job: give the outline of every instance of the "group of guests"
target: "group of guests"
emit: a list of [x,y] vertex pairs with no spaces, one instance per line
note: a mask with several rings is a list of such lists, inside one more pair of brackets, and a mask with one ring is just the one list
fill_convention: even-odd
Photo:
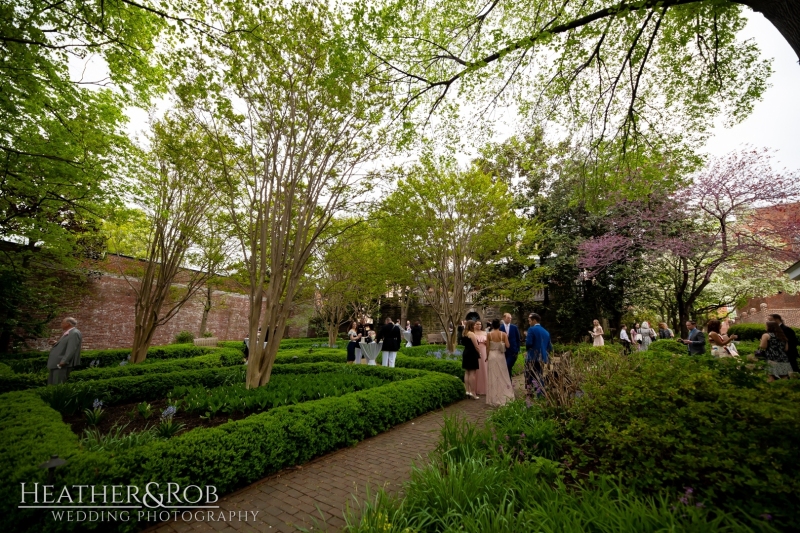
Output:
[[[777,314],[771,314],[766,324],[766,330],[759,340],[759,355],[767,361],[768,380],[772,381],[776,379],[787,379],[792,372],[798,372],[798,339],[793,329],[785,325],[781,316]],[[620,338],[626,353],[630,353],[634,344],[639,351],[645,351],[655,339],[675,339],[675,334],[664,322],[660,323],[657,332],[651,328],[649,322],[645,321],[631,328],[629,337],[625,324],[621,325]],[[728,335],[726,324],[716,319],[712,319],[706,325],[708,342],[711,346],[711,354],[716,357],[739,356],[738,350],[733,342],[738,339],[737,335]],[[689,333],[687,339],[676,339],[686,345],[689,355],[700,355],[706,352],[706,334],[697,327],[696,320],[687,320],[686,326]],[[593,336],[595,346],[603,346],[602,338],[603,332],[598,320],[594,320],[594,329],[589,333]]]
[[[651,343],[656,340],[663,339],[675,339],[674,332],[663,322],[658,324],[658,331],[653,329],[648,321],[644,321],[640,324],[636,323],[628,330],[625,324],[621,325],[619,337],[624,349],[624,353],[628,354],[635,350],[638,351],[647,351]],[[596,329],[600,324],[595,320]],[[602,334],[602,327],[600,329]]]
[[467,396],[477,400],[484,394],[487,404],[495,406],[503,405],[514,398],[514,391],[511,379],[513,367],[517,360],[520,346],[520,337],[518,327],[511,323],[512,317],[507,312],[502,319],[493,319],[489,331],[484,331],[482,320],[465,320],[461,340],[464,347],[462,358],[462,367],[465,371],[464,382]]
[[[462,367],[465,371],[464,382],[467,396],[477,400],[484,394],[487,405],[500,406],[514,399],[515,395],[512,383],[512,370],[518,358],[521,338],[517,325],[513,324],[511,314],[505,313],[502,320],[494,319],[488,332],[483,330],[483,323],[479,320],[465,320],[462,341],[464,348],[462,356]],[[526,336],[525,375],[526,391],[542,394],[544,385],[543,374],[552,346],[550,335],[541,325],[541,317],[535,313],[531,313],[528,318],[529,326]]]
[[[376,342],[381,342],[382,364],[387,367],[395,367],[397,353],[400,349],[403,336],[403,331],[400,325],[400,320],[394,321],[390,318],[386,318],[384,325],[377,332],[371,329],[370,325],[364,322],[353,321],[347,333],[348,338],[347,353],[347,363],[361,364],[363,355],[360,346],[361,342],[369,343]],[[422,327],[419,320],[412,326],[410,321],[406,321],[405,331],[410,333],[412,346],[421,346],[422,332]]]

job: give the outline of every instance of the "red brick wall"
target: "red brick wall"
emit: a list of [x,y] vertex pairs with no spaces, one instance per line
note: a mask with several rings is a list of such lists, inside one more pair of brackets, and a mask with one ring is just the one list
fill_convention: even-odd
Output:
[[[92,282],[87,295],[72,305],[69,314],[78,320],[78,328],[83,334],[83,349],[129,348],[133,342],[135,294],[125,279],[111,274],[103,274],[100,278]],[[212,308],[208,314],[207,329],[221,340],[242,340],[247,334],[248,299],[246,295],[216,291],[212,294]],[[202,315],[204,295],[199,293],[184,305],[174,318],[155,332],[152,345],[170,344],[179,331],[189,331],[198,334]],[[52,332],[50,339],[41,339],[31,344],[38,349],[47,349],[49,340],[56,340],[60,332],[60,318],[51,324]]]
[[[769,314],[776,313],[780,315],[786,325],[794,327],[800,327],[800,294],[787,294],[783,293],[777,295],[750,299],[746,307],[737,310],[738,317],[737,323],[762,323],[766,321]],[[763,313],[760,307],[762,303],[766,303],[766,309]],[[748,312],[748,317],[741,318],[742,312]],[[751,314],[750,309],[755,309],[757,313]]]

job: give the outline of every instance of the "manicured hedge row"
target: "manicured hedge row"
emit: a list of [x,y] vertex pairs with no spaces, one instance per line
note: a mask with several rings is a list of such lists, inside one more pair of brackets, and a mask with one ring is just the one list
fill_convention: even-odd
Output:
[[[199,347],[192,345],[181,344],[177,345],[156,346],[149,349],[145,364],[155,360],[188,358],[206,354],[214,349],[207,347]],[[116,366],[122,361],[127,359],[131,353],[131,349],[111,349],[109,350],[86,350],[81,352],[81,367],[87,367],[93,361],[97,361],[100,367]],[[15,372],[22,373],[32,372],[36,373],[46,369],[48,355],[38,351],[36,357],[30,357],[5,361]]]
[[[728,331],[728,335],[737,335],[738,339],[744,341],[749,341],[760,340],[761,336],[766,332],[766,328],[765,324],[752,324],[748,323],[746,324],[735,324],[730,327]],[[792,328],[800,338],[800,328],[796,327]]]
[[[396,360],[396,368],[417,369],[449,374],[459,378],[463,378],[463,372],[460,361],[439,360],[434,358],[416,357],[411,357],[398,354]],[[279,365],[320,362],[344,363],[346,354],[342,350],[330,351],[316,350],[310,354],[292,355],[288,353],[279,352],[275,364]],[[382,352],[376,360],[378,365],[382,365]],[[351,365],[357,368],[361,366],[367,367],[369,365]]]
[[[279,350],[299,348],[329,348],[327,336],[324,338],[303,338],[299,339],[295,338],[282,339]],[[221,341],[217,343],[217,347],[235,348],[243,352],[245,347],[243,340],[239,341]],[[340,339],[337,342],[337,348],[345,348],[347,343]]]
[[241,365],[243,360],[242,354],[237,350],[223,348],[204,355],[186,359],[166,360],[156,360],[149,364],[140,364],[101,368],[89,368],[73,372],[70,376],[70,381],[86,381],[108,379],[119,377],[158,373],[166,373],[187,370],[197,370],[207,368],[229,367]]
[[[18,509],[20,482],[44,482],[47,474],[35,466],[55,452],[68,460],[67,464],[56,470],[56,485],[137,485],[141,487],[150,482],[160,483],[162,488],[169,482],[216,487],[219,494],[224,494],[286,467],[304,463],[317,456],[354,443],[415,417],[463,398],[463,384],[457,378],[439,373],[423,373],[418,376],[356,393],[278,408],[213,428],[200,428],[166,441],[159,441],[113,455],[105,452],[83,452],[78,449],[77,438],[61,420],[57,412],[47,407],[34,391],[17,392],[0,397],[0,442],[12,444],[3,448],[0,476],[7,481],[0,486],[0,526],[7,531],[51,531],[69,529],[69,524],[50,521],[44,512]],[[404,373],[402,369],[324,365],[328,367],[371,374]],[[108,532],[115,527],[134,529],[135,514],[128,524],[98,523],[93,526]],[[140,378],[120,378],[112,381],[136,380]],[[214,370],[219,375],[227,371]]]
[[[207,354],[189,358],[172,360],[164,359],[154,359],[150,362],[134,365],[87,368],[83,367],[71,373],[69,382],[109,379],[118,377],[149,374],[154,373],[167,373],[182,370],[189,370],[239,365],[242,361],[242,353],[235,350],[225,349],[204,348]],[[47,382],[47,372],[38,373],[0,374],[0,393],[45,386]]]

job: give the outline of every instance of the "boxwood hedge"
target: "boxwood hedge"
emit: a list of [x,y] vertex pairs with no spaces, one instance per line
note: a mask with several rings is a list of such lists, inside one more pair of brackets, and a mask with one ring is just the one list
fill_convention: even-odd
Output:
[[[209,353],[215,348],[199,347],[192,345],[166,345],[164,346],[155,346],[148,349],[147,358],[143,364],[148,364],[158,360],[170,359],[189,358]],[[88,367],[94,360],[99,367],[117,366],[122,361],[126,360],[131,353],[131,349],[110,349],[106,350],[85,350],[81,352],[81,368]],[[48,354],[44,352],[34,352],[38,355],[30,356],[30,351],[28,357],[4,360],[4,363],[10,366],[17,373],[36,373],[46,369]]]
[[[753,324],[747,323],[745,324],[735,324],[730,327],[728,331],[728,335],[737,335],[738,339],[744,341],[749,341],[760,340],[761,336],[766,332],[766,328],[765,324]],[[800,328],[796,327],[792,328],[800,338]]]
[[[163,351],[162,354],[177,355],[184,358],[171,360],[163,358],[155,358],[142,364],[91,368],[81,367],[70,374],[70,382],[83,381],[144,374],[173,372],[185,369],[195,369],[233,366],[241,363],[242,355],[240,351],[229,349],[203,348],[198,354],[205,354],[191,357],[187,356],[188,351],[172,350]],[[46,385],[47,379],[46,370],[36,373],[0,373],[0,393],[39,387]]]
[[[68,463],[55,471],[56,495],[62,486],[81,485],[137,485],[141,489],[149,482],[216,486],[218,494],[224,494],[289,466],[304,463],[317,456],[354,443],[429,411],[463,398],[463,386],[460,380],[447,374],[375,367],[325,364],[275,366],[275,372],[324,371],[341,370],[406,379],[397,380],[382,386],[341,396],[282,407],[210,428],[199,428],[165,441],[158,441],[115,454],[82,451],[76,436],[62,420],[59,413],[47,405],[38,391],[20,391],[0,395],[0,476],[7,481],[0,486],[0,526],[9,531],[52,531],[69,529],[69,523],[51,521],[41,510],[18,509],[20,483],[45,482],[46,472],[35,466],[56,453]],[[72,384],[64,387],[89,387],[100,393],[115,395],[116,400],[151,399],[181,382],[212,386],[241,368],[231,368],[128,377]],[[104,531],[136,527],[134,515],[131,522],[82,524],[84,528],[95,527]]]

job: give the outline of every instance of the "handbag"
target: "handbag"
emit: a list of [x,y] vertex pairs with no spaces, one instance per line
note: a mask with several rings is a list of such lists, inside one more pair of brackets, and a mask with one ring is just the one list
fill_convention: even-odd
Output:
[[642,333],[637,332],[635,336],[635,338],[636,342],[641,344],[643,342],[643,338],[641,334]]
[[734,356],[737,357],[740,355],[735,345],[731,343],[726,346],[725,349],[730,356]]

